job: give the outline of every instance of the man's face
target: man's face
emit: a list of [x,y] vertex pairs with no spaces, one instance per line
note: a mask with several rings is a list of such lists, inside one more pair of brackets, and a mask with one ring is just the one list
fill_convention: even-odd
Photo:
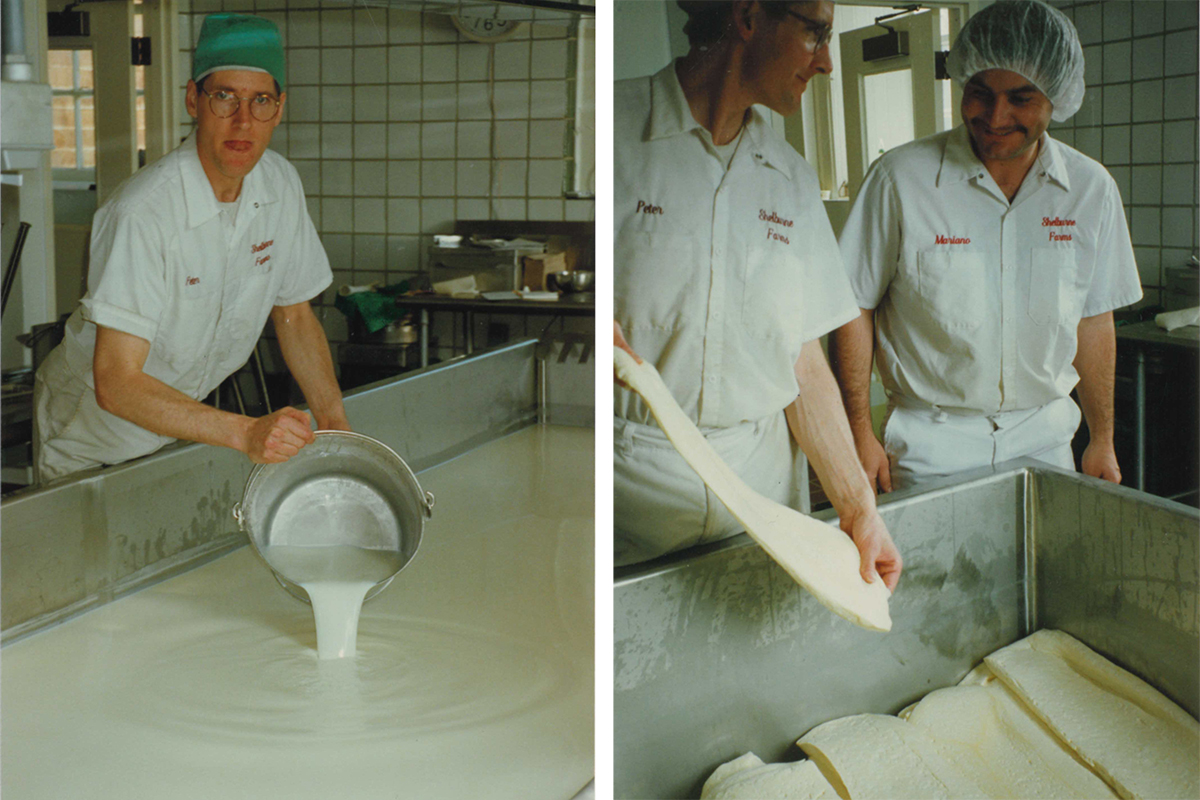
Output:
[[[188,82],[186,103],[189,114],[197,120],[197,143],[199,156],[207,174],[214,180],[214,173],[237,182],[251,171],[263,154],[281,117],[285,94],[277,94],[274,79],[267,73],[252,71],[230,70],[212,73],[203,80],[203,91],[193,82]],[[268,121],[260,121],[253,116],[249,102],[241,102],[231,117],[220,118],[213,112],[209,97],[223,93],[243,98],[253,98],[263,94],[280,99],[279,111]]]
[[976,153],[983,162],[1014,160],[1026,153],[1034,146],[1046,129],[1051,119],[1052,105],[1046,96],[1027,79],[1019,74],[1008,70],[993,69],[981,72],[972,77],[964,87],[961,108],[962,118],[970,134]]
[[746,57],[746,79],[756,97],[756,101],[785,116],[789,116],[799,108],[802,95],[812,77],[817,74],[831,74],[832,66],[827,43],[813,52],[813,44],[822,26],[833,25],[833,3],[828,0],[788,3],[789,13],[778,19],[768,16],[760,6],[753,9],[757,23],[753,37],[748,43]]

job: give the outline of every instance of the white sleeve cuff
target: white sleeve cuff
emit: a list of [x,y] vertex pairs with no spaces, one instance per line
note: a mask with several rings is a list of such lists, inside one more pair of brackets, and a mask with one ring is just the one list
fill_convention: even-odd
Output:
[[128,310],[88,298],[81,300],[83,317],[94,324],[130,334],[152,342],[158,329],[158,321],[147,318]]

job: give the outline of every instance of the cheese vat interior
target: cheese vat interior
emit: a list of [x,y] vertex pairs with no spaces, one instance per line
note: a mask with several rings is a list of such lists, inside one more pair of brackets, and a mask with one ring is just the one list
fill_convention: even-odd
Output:
[[[1153,685],[1195,717],[1200,709],[1200,628],[1197,599],[1200,568],[1200,512],[1189,507],[1021,459],[921,491],[883,497],[881,512],[905,558],[905,572],[890,605],[894,629],[888,634],[869,633],[833,615],[802,590],[745,535],[693,552],[618,571],[614,594],[614,783],[616,798],[694,798],[715,767],[750,750],[768,762],[801,758],[793,741],[819,723],[860,712],[893,714],[934,689],[956,683],[987,654],[1041,627],[1061,629]],[[831,511],[816,516],[833,521]]]
[[[3,650],[2,790],[5,796],[194,797],[571,797],[591,779],[593,743],[593,493],[562,493],[560,480],[591,487],[594,457],[592,428],[536,424],[534,341],[441,366],[348,397],[348,414],[359,430],[387,442],[416,467],[421,485],[439,498],[420,552],[400,578],[363,609],[358,660],[337,665],[317,664],[311,609],[284,593],[239,537],[230,511],[248,471],[209,448],[188,445],[75,483],[81,522],[70,537],[63,519],[51,513],[66,485],[19,497],[4,507],[6,645]],[[24,619],[7,615],[40,604],[39,613]],[[48,549],[75,540],[79,549]],[[117,527],[132,518],[141,528]]]

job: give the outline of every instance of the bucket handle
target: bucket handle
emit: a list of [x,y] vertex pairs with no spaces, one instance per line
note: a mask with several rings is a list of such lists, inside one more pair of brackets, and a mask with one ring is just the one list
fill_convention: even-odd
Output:
[[244,524],[244,520],[241,507],[241,503],[237,501],[232,508],[232,516],[234,517],[238,524],[239,531],[245,532]]
[[432,492],[426,491],[424,494],[424,503],[423,510],[426,517],[431,518],[435,502],[435,498]]

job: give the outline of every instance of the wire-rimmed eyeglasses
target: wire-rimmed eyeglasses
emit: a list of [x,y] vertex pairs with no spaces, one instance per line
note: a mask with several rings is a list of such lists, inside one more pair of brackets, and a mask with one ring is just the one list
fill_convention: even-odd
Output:
[[266,93],[261,93],[249,98],[242,98],[228,91],[220,90],[210,93],[202,87],[198,87],[200,92],[208,95],[210,108],[213,114],[220,118],[228,118],[236,114],[242,102],[248,102],[251,113],[256,120],[264,122],[270,121],[277,114],[280,104],[280,99]]
[[832,25],[815,20],[790,9],[785,9],[787,14],[799,20],[805,25],[808,36],[806,42],[811,52],[816,52],[829,43],[833,34],[833,29]]

